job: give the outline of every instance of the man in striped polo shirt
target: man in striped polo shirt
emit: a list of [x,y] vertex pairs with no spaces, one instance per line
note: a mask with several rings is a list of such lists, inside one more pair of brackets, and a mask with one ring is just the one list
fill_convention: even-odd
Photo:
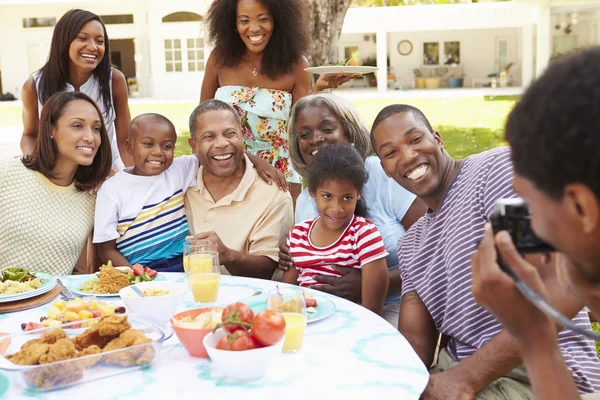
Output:
[[[596,315],[600,315],[600,136],[600,46],[578,52],[552,63],[546,71],[526,92],[509,116],[506,128],[506,139],[511,144],[515,189],[528,204],[531,215],[531,224],[536,234],[564,254],[561,275],[576,297]],[[489,224],[480,247],[473,257],[473,292],[478,301],[492,311],[517,340],[537,398],[548,400],[567,400],[580,398],[572,379],[559,351],[554,323],[516,290],[514,281],[498,267],[496,247],[506,265],[540,294],[546,297],[549,291],[536,269],[524,260],[516,250],[510,236],[502,231],[494,238]],[[587,398],[600,398],[599,393],[582,397]]]
[[[449,338],[447,348],[441,351],[423,396],[427,399],[447,398],[458,399],[533,399],[533,394],[515,340],[492,315],[476,304],[471,292],[471,257],[483,235],[483,226],[491,215],[496,199],[516,197],[512,185],[512,168],[509,148],[501,147],[455,161],[444,149],[440,133],[434,130],[420,110],[407,105],[393,105],[381,111],[373,124],[372,142],[386,173],[407,190],[415,194],[428,205],[429,210],[398,242],[398,254],[403,284],[399,328],[426,365],[432,365],[439,333]],[[563,331],[560,336],[560,347],[579,390],[584,393],[600,389],[599,364],[592,341],[572,332]],[[565,314],[575,317],[574,321],[582,326],[590,326],[586,312],[577,314],[582,305],[557,282],[553,261],[549,256],[535,255],[535,259],[546,276],[552,303]]]

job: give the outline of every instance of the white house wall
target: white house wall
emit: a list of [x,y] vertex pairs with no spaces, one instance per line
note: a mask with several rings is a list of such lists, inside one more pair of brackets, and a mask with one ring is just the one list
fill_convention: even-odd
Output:
[[[204,18],[211,1],[185,1],[149,1],[148,26],[148,41],[151,55],[150,64],[152,80],[151,91],[153,97],[165,99],[182,99],[199,101],[201,84],[204,76],[203,72],[198,73],[180,72],[167,72],[165,68],[165,62],[164,39],[179,38],[183,40],[189,38],[202,38],[206,41],[206,30],[204,24],[195,22],[177,23],[162,23],[162,18],[167,15],[176,12],[184,11],[197,13]],[[209,49],[205,46],[205,61],[208,57]]]

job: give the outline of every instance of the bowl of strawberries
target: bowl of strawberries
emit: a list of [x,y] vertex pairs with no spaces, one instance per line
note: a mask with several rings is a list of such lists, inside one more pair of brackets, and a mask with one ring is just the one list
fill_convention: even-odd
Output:
[[216,369],[229,378],[239,381],[247,381],[256,380],[264,377],[272,363],[281,355],[283,347],[285,332],[285,321],[280,313],[270,310],[264,310],[255,315],[251,308],[244,303],[236,302],[225,308],[222,315],[222,323],[215,330],[204,337],[203,343],[210,358],[215,365]]

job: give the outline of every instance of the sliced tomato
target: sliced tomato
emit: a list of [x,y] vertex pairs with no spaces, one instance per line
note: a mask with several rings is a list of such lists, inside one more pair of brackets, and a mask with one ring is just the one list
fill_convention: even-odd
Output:
[[154,270],[147,267],[147,272],[145,269],[145,273],[151,278],[154,279],[158,273],[158,272]]
[[136,264],[131,267],[133,271],[134,276],[139,276],[143,274],[144,273],[144,269],[140,264]]
[[280,341],[285,336],[285,320],[280,314],[272,310],[264,310],[257,314],[254,318],[252,326],[252,332],[255,339],[264,346],[270,346]]
[[222,317],[223,328],[229,332],[233,333],[239,330],[248,330],[252,325],[254,317],[254,313],[250,307],[243,303],[237,302],[226,307],[223,312]]
[[315,299],[311,299],[307,298],[305,299],[306,305],[306,307],[317,307],[317,300]]

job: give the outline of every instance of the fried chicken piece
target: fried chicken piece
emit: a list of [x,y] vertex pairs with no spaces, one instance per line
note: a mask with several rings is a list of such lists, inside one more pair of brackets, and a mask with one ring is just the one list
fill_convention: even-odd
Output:
[[108,343],[103,350],[104,353],[111,351],[128,347],[132,347],[130,350],[114,354],[104,355],[104,361],[110,365],[119,365],[126,367],[137,365],[143,365],[151,363],[155,356],[155,351],[151,344],[145,346],[142,344],[152,342],[152,340],[146,337],[142,330],[130,329],[123,333],[117,338]]
[[53,344],[62,339],[63,339],[67,338],[67,334],[64,330],[60,328],[56,328],[48,331],[44,333],[41,339],[42,339],[44,343],[49,344]]
[[23,372],[26,379],[29,384],[39,388],[49,388],[68,384],[79,380],[83,378],[84,369],[75,363],[62,363],[55,365],[51,364],[43,367],[37,368],[32,371],[27,371]]
[[[95,345],[92,345],[77,353],[76,358],[80,358],[96,354],[100,354],[103,350],[101,348]],[[83,369],[89,368],[97,363],[101,360],[101,355],[96,357],[90,357],[80,361],[76,363]]]
[[77,351],[75,345],[69,338],[64,338],[59,340],[51,346],[47,354],[42,355],[39,360],[39,364],[46,364],[59,361],[67,360],[76,357]]
[[90,346],[94,345],[100,347],[101,349],[110,341],[118,337],[123,332],[132,327],[127,320],[127,316],[123,315],[123,316],[112,314],[114,315],[102,317],[98,323],[89,328],[82,334],[75,337],[74,340],[76,348],[81,351]]
[[105,337],[100,337],[98,329],[98,323],[89,328],[83,333],[73,338],[74,343],[77,349],[77,350],[81,351],[91,346],[96,346],[102,348],[108,343],[109,339]]
[[100,293],[118,293],[121,289],[130,285],[129,279],[127,275],[111,266],[102,266],[98,274],[99,280],[99,289]]
[[14,363],[22,365],[38,365],[41,357],[46,355],[50,349],[51,345],[45,343],[40,339],[34,339],[24,344],[19,352],[6,356],[8,360]]
[[104,337],[117,336],[131,328],[131,325],[128,321],[126,315],[113,314],[113,315],[101,318],[96,326],[98,326],[99,335]]

